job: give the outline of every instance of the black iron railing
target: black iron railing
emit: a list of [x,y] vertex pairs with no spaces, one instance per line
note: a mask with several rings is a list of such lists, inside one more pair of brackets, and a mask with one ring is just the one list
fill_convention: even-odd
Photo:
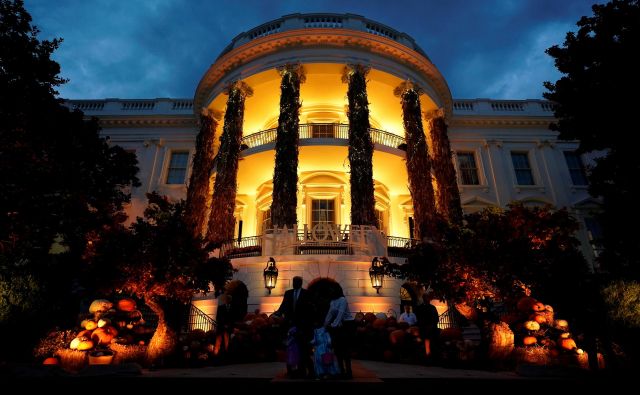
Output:
[[446,311],[439,316],[438,326],[440,329],[453,328],[460,328],[466,324],[466,319],[453,307],[449,307]]
[[[312,139],[333,139],[348,140],[348,135],[349,125],[345,124],[321,123],[314,123],[310,124],[299,124],[299,137],[301,140]],[[369,128],[373,143],[393,148],[398,148],[402,149],[405,145],[405,138],[386,131],[374,128]],[[277,128],[272,128],[249,135],[242,138],[242,146],[244,149],[253,148],[275,142],[277,133]]]
[[194,305],[190,303],[187,315],[185,329],[186,332],[190,332],[196,330],[201,330],[205,332],[214,331],[216,327],[216,321]]

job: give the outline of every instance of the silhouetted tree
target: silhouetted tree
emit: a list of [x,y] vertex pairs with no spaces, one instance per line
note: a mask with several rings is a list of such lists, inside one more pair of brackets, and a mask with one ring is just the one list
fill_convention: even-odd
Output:
[[[563,75],[556,83],[546,82],[545,87],[549,90],[543,95],[555,103],[555,115],[559,120],[550,127],[559,131],[561,139],[578,139],[580,153],[605,149],[606,156],[598,160],[589,175],[590,193],[603,199],[603,212],[599,218],[603,227],[603,241],[604,250],[600,258],[604,269],[618,275],[640,279],[640,228],[636,225],[640,219],[637,210],[629,209],[635,206],[636,197],[635,188],[640,170],[636,146],[629,143],[629,133],[635,130],[637,105],[635,100],[626,99],[640,89],[640,61],[636,54],[640,45],[640,3],[636,0],[615,0],[603,5],[597,4],[593,6],[593,16],[583,17],[578,21],[578,31],[567,33],[564,45],[550,47],[546,52],[555,59],[555,65]],[[631,226],[620,226],[626,223]]]
[[2,349],[6,351],[14,347],[30,348],[27,341],[14,340],[29,338],[42,328],[39,322],[50,326],[67,317],[59,313],[70,306],[76,289],[83,255],[88,244],[105,230],[127,219],[121,208],[131,198],[125,186],[138,185],[135,155],[128,153],[99,136],[99,127],[95,120],[85,121],[81,112],[68,110],[56,96],[56,88],[65,82],[59,75],[60,66],[50,58],[62,40],[38,40],[38,32],[21,0],[0,0],[0,329],[2,338],[13,340]]

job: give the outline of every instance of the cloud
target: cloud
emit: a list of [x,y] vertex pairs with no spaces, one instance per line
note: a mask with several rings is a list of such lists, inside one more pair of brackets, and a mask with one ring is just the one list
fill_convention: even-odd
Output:
[[317,0],[313,2],[253,0],[223,0],[214,2],[206,0],[150,0],[120,1],[98,0],[27,0],[25,5],[42,31],[41,38],[63,37],[65,41],[53,57],[62,65],[62,75],[71,81],[60,89],[61,96],[71,98],[114,98],[192,97],[199,80],[210,65],[237,34],[286,14],[312,12],[356,13],[380,22],[412,36],[446,77],[455,97],[478,97],[511,98],[540,97],[542,80],[555,78],[553,65],[543,52],[550,44],[562,42],[565,32],[573,26],[580,16],[589,13],[589,0],[494,0],[479,2],[456,0],[449,1],[371,0],[366,2],[350,0]]

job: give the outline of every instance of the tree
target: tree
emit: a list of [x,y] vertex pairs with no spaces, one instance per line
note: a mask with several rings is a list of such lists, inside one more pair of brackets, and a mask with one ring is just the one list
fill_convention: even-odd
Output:
[[453,302],[475,305],[489,299],[498,300],[510,299],[530,293],[547,302],[561,305],[569,310],[568,295],[578,288],[586,275],[586,263],[578,248],[579,242],[574,236],[578,223],[564,210],[552,210],[548,208],[528,208],[518,204],[511,204],[507,210],[492,208],[465,216],[465,225],[459,226],[443,221],[439,223],[438,238],[432,242],[420,243],[406,265],[387,264],[387,272],[396,276],[413,279],[432,288],[437,295]]
[[235,209],[237,189],[237,177],[240,155],[240,149],[243,130],[244,108],[246,97],[251,96],[253,91],[247,84],[238,80],[227,87],[228,100],[224,118],[223,132],[220,138],[221,144],[215,160],[216,166],[216,176],[214,186],[211,209],[208,224],[207,239],[213,244],[217,246],[233,238],[235,223],[234,213]]
[[366,76],[369,69],[361,65],[349,65],[344,69],[342,81],[348,83],[347,99],[348,97],[349,141],[348,154],[350,166],[351,212],[351,223],[355,225],[377,225],[375,210],[374,184],[372,167],[373,149],[373,144],[370,133],[369,111],[366,84]]
[[19,338],[29,338],[29,330],[38,330],[32,319],[37,316],[39,321],[54,325],[49,319],[64,318],[58,313],[69,305],[74,296],[72,292],[86,246],[105,229],[117,225],[127,217],[121,209],[130,198],[125,186],[138,186],[135,156],[101,138],[96,120],[85,121],[81,112],[68,110],[56,96],[56,88],[66,81],[59,77],[60,66],[50,58],[62,40],[37,40],[38,29],[31,24],[31,17],[20,0],[0,0],[0,331],[15,330],[20,323],[31,322],[27,328],[19,328]]
[[[636,101],[626,98],[640,89],[640,59],[635,55],[640,45],[640,2],[636,0],[615,0],[603,5],[593,5],[593,16],[581,18],[577,24],[579,31],[567,33],[563,47],[555,45],[546,51],[555,60],[555,65],[563,75],[556,83],[546,82],[545,87],[549,90],[543,95],[555,103],[555,116],[559,120],[550,127],[560,132],[561,139],[576,139],[580,141],[579,152],[604,150],[607,155],[597,161],[589,176],[591,195],[602,197],[603,204],[600,219],[603,229],[603,251],[601,261],[603,268],[617,276],[640,279],[640,228],[634,225],[640,220],[636,210],[629,209],[635,205],[635,185],[640,169],[640,163],[636,159],[635,145],[629,143],[627,136],[635,124]],[[626,222],[632,226],[620,226]]]
[[221,290],[234,271],[229,260],[210,257],[210,249],[201,237],[193,234],[185,216],[185,202],[172,203],[156,193],[148,194],[149,203],[143,218],[139,218],[127,228],[122,227],[114,228],[104,237],[94,244],[95,248],[91,252],[92,271],[99,282],[95,286],[108,290],[116,289],[140,297],[158,316],[158,326],[148,346],[147,355],[149,362],[154,363],[171,354],[176,346],[180,315],[174,315],[181,305],[190,301],[195,292],[208,292],[212,281],[216,290]]
[[297,228],[297,194],[298,172],[299,136],[299,111],[301,106],[300,97],[300,84],[305,81],[304,68],[299,64],[288,64],[278,69],[282,77],[281,83],[280,112],[279,116],[275,148],[276,152],[273,182],[273,198],[271,208],[272,225],[279,227],[287,226]]
[[409,181],[409,188],[412,199],[414,211],[414,219],[416,223],[416,228],[414,237],[420,240],[427,238],[435,237],[436,210],[435,199],[431,174],[432,166],[422,122],[422,115],[420,101],[420,90],[410,82],[400,84],[394,91],[394,95],[400,96],[403,113],[403,122],[407,144],[406,157],[406,164]]

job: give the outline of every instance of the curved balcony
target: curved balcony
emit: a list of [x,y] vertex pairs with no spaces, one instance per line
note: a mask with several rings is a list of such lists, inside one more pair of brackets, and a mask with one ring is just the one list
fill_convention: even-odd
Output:
[[[354,255],[354,248],[348,241],[348,236],[346,233],[343,238],[315,241],[309,240],[302,232],[298,231],[294,234],[296,240],[296,244],[293,255]],[[263,254],[263,236],[250,236],[226,242],[221,246],[220,255],[230,259],[260,256],[270,256]],[[384,255],[391,257],[408,257],[413,247],[417,244],[417,240],[392,236],[382,236],[386,239],[385,248],[386,252]]]
[[[300,140],[318,139],[327,139],[348,140],[348,136],[349,124],[320,123],[314,123],[310,124],[299,124],[299,136]],[[277,128],[272,128],[242,137],[242,150],[254,148],[276,142]],[[404,150],[405,142],[404,138],[386,131],[374,128],[369,128],[373,143],[392,148]]]

